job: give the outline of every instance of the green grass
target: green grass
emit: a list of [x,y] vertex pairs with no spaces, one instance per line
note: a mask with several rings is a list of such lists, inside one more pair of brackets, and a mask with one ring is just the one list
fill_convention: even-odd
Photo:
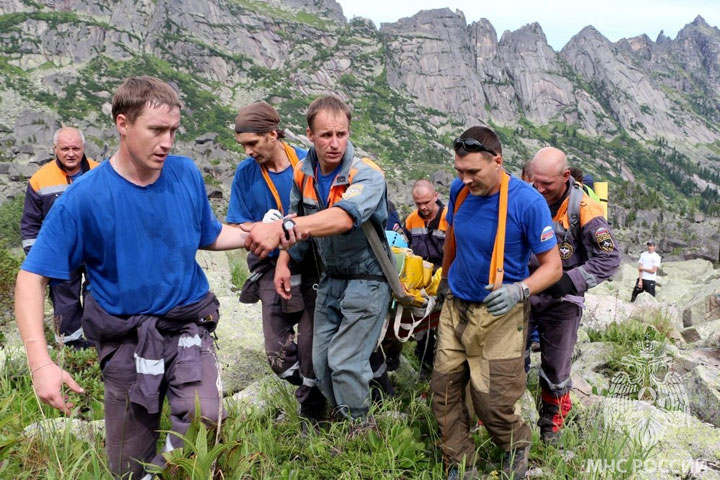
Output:
[[[370,411],[377,421],[377,429],[352,436],[346,422],[326,422],[305,437],[300,437],[301,423],[292,389],[282,382],[272,379],[261,396],[267,404],[265,410],[230,401],[220,435],[222,443],[216,443],[216,428],[195,422],[185,436],[186,447],[165,455],[169,465],[156,473],[163,479],[210,479],[217,478],[248,479],[443,479],[446,475],[439,446],[441,440],[428,398],[420,398],[420,393],[428,391],[428,384],[406,374],[394,376],[398,394]],[[47,435],[28,437],[23,433],[24,427],[43,418],[58,418],[58,412],[39,403],[33,394],[26,366],[22,358],[11,358],[0,377],[0,477],[21,479],[42,478],[64,479],[109,477],[101,438],[77,440],[62,423]],[[580,407],[572,412],[562,437],[562,449],[542,445],[535,432],[530,456],[531,468],[539,467],[547,479],[588,478],[631,478],[632,470],[612,476],[586,471],[589,462],[622,458],[631,466],[634,459],[644,460],[651,452],[634,443],[625,435],[602,427],[596,420],[598,412]],[[88,391],[84,400],[73,394],[71,399],[80,404],[72,415],[78,418],[97,418],[102,408],[102,387],[94,351],[77,352],[64,348],[60,353],[60,361]],[[502,452],[494,446],[485,428],[478,428],[472,435],[478,448],[479,470],[496,479]],[[413,342],[404,345],[406,358],[411,365],[417,365],[412,352]],[[530,381],[529,389],[537,402],[539,394],[537,379]],[[619,330],[614,329],[604,338],[625,341]],[[166,404],[161,429],[168,429]]]

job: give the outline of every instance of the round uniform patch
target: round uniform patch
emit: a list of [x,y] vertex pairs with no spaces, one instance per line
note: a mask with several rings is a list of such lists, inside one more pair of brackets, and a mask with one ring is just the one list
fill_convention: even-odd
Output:
[[574,252],[574,248],[571,244],[567,242],[563,242],[559,247],[559,252],[562,260],[567,260],[571,258]]
[[607,252],[612,252],[614,249],[614,243],[608,229],[604,227],[600,227],[595,233],[595,238],[598,245],[601,250]]

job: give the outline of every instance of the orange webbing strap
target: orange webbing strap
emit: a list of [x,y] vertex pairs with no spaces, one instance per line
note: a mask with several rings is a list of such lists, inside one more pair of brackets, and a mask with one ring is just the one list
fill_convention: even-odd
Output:
[[[504,273],[504,252],[507,214],[508,192],[510,176],[504,171],[501,181],[499,200],[498,221],[497,230],[493,252],[491,260],[489,282],[494,285],[494,289],[499,288],[502,284]],[[453,225],[450,225],[446,233],[442,271],[443,278],[447,279],[451,265],[454,260],[456,253],[456,245]],[[455,200],[453,222],[461,205],[466,198],[469,192],[469,188],[464,185]]]
[[[444,248],[442,271],[442,277],[447,279],[451,264],[454,260],[456,253],[456,245],[453,226],[451,224],[446,231],[446,238]],[[453,214],[454,212],[453,221],[461,205],[466,198],[469,192],[469,188],[464,185],[456,197]]]
[[501,181],[498,215],[498,224],[494,247],[491,261],[490,270],[489,283],[494,285],[493,291],[501,287],[504,275],[504,254],[506,227],[508,198],[509,175],[504,172]]
[[[284,216],[284,211],[280,197],[278,192],[275,186],[271,180],[268,173],[267,169],[264,165],[260,165],[260,167],[263,177],[275,200],[279,210]],[[296,153],[294,149],[282,141],[281,143],[293,169],[297,164],[299,160]]]

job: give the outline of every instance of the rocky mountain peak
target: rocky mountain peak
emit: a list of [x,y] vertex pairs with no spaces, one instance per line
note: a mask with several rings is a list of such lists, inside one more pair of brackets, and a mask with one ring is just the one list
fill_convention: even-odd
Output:
[[291,10],[315,14],[323,18],[327,18],[337,22],[345,24],[347,20],[343,13],[342,6],[334,0],[268,0],[269,4],[282,8],[286,8],[290,7]]
[[694,21],[690,24],[696,26],[701,26],[710,27],[705,20],[701,15],[699,15],[693,20]]
[[459,10],[453,11],[449,8],[422,10],[412,16],[402,18],[393,23],[383,23],[381,26],[381,31],[386,32],[399,32],[416,30],[431,31],[440,34],[438,28],[465,29],[467,24],[464,14]]
[[591,25],[585,27],[577,34],[573,36],[563,48],[562,51],[563,52],[577,48],[587,48],[591,47],[596,50],[601,49],[612,50],[612,43],[604,35]]
[[476,22],[473,22],[470,26],[471,33],[475,41],[476,56],[479,62],[491,59],[496,55],[497,51],[498,42],[496,30],[491,23],[486,19],[484,18]]

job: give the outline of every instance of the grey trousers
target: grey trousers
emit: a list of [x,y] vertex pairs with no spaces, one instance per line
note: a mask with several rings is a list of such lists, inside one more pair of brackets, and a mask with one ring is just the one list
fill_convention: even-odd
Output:
[[373,373],[370,363],[370,358],[377,344],[390,300],[390,288],[386,282],[364,279],[336,279],[323,276],[318,291],[315,315],[315,326],[313,340],[313,362],[320,389],[332,406],[346,405],[354,418],[367,416],[370,402],[370,382],[373,378]]
[[[133,335],[120,341],[99,343],[99,353],[105,390],[105,401],[106,449],[110,469],[114,477],[140,479],[144,474],[141,462],[164,465],[164,458],[155,450],[159,435],[161,404],[157,414],[149,414],[144,407],[130,402],[128,390],[135,381],[136,373],[134,354],[137,344],[137,337]],[[202,381],[180,385],[176,380],[175,362],[180,334],[165,334],[164,339],[165,372],[160,394],[160,403],[166,395],[170,408],[171,431],[185,435],[195,415],[201,416],[206,423],[216,424],[219,419],[221,395],[218,390],[218,372],[212,336],[202,328],[201,355]],[[167,434],[165,451],[183,446],[182,440],[176,435]],[[196,396],[199,401],[200,411],[195,411]]]

